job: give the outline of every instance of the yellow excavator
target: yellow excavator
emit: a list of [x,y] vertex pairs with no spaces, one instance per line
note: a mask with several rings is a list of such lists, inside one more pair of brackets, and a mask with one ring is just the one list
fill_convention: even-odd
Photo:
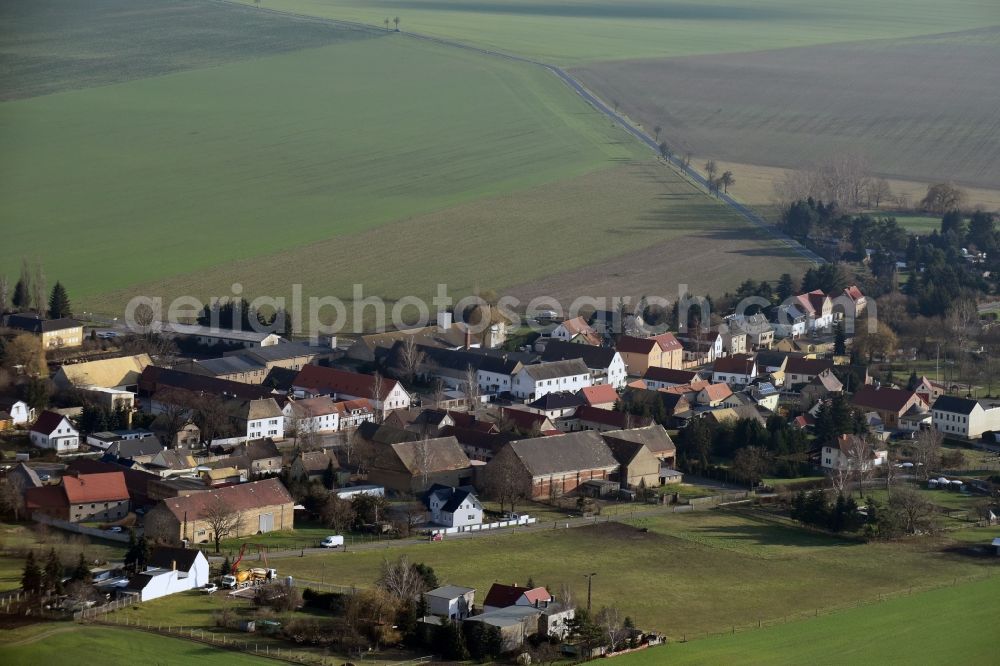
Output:
[[[276,570],[268,566],[267,555],[267,549],[264,545],[244,543],[241,548],[238,556],[232,565],[230,574],[223,576],[221,582],[223,587],[231,589],[240,589],[252,586],[264,585],[275,579],[277,574]],[[243,559],[248,546],[257,549],[259,555],[263,562],[264,567],[248,567],[240,568],[239,565]]]

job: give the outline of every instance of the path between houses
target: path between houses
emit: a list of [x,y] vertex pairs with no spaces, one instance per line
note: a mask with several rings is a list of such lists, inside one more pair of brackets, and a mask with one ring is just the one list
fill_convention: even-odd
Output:
[[[584,86],[581,82],[560,67],[541,61],[438,37],[410,32],[399,32],[400,35],[453,48],[457,48],[496,58],[542,67],[557,77],[593,108],[619,125],[627,132],[660,156],[659,147],[655,139],[622,114],[617,112],[597,95]],[[717,193],[713,195],[725,204],[743,219],[768,235],[792,252],[815,264],[827,263],[824,259],[777,229],[754,211],[726,193]],[[381,27],[357,22],[319,17],[293,12],[262,7],[258,6],[257,10],[313,22],[317,22],[376,33],[385,32]],[[672,156],[665,160],[669,166],[712,196],[707,180],[692,167]],[[245,4],[232,0],[213,0],[220,3],[235,5],[246,8]]]

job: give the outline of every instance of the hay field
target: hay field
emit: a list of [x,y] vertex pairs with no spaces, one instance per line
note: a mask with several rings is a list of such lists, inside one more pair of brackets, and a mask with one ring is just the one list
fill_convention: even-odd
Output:
[[1000,181],[1000,88],[1000,26],[965,32],[891,40],[673,59],[602,63],[572,71],[606,99],[618,99],[627,114],[648,128],[659,124],[675,148],[727,161],[792,168],[806,167],[833,153],[860,152],[866,156],[876,174],[914,181],[952,180],[970,186],[995,188]]

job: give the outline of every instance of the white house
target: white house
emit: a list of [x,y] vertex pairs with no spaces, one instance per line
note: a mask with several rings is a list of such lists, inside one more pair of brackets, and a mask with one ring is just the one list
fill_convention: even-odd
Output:
[[809,318],[807,313],[800,307],[796,304],[784,304],[778,307],[777,319],[774,325],[774,336],[782,338],[798,338],[807,333],[809,329]]
[[284,438],[284,415],[273,398],[267,398],[258,400],[251,400],[244,403],[241,409],[240,418],[246,422],[246,438],[250,440],[266,438],[279,439]]
[[298,397],[330,396],[336,400],[370,399],[375,409],[384,413],[392,410],[409,408],[411,400],[401,383],[387,377],[350,372],[316,365],[307,365],[299,371],[292,383],[294,394]]
[[45,410],[31,427],[29,432],[30,440],[35,447],[52,449],[59,453],[78,450],[80,442],[79,432],[66,417],[58,413]]
[[561,361],[556,361],[525,366],[515,374],[511,392],[516,397],[528,400],[533,400],[541,397],[551,392],[562,391],[575,392],[592,385],[591,372],[580,358]]
[[475,593],[476,589],[451,585],[446,585],[424,593],[428,614],[455,620],[461,620],[469,616],[473,610]]
[[284,417],[284,432],[296,431],[300,434],[311,433],[328,433],[337,432],[340,428],[340,409],[337,402],[326,396],[296,400],[289,400],[282,409]]
[[209,582],[210,574],[209,563],[200,550],[168,547],[156,547],[150,555],[146,570],[132,577],[124,591],[125,595],[137,595],[143,602],[184,591],[190,590],[203,586]]
[[833,302],[823,291],[818,289],[807,293],[798,295],[795,298],[799,307],[808,317],[808,325],[810,331],[828,330],[832,327],[834,320]]
[[7,401],[0,399],[0,411],[5,411],[11,415],[13,425],[18,426],[24,426],[31,422],[35,416],[35,410],[22,400],[9,400]]
[[[855,435],[844,434],[839,436],[835,446],[823,446],[821,454],[821,466],[826,469],[838,470],[843,469],[862,469],[867,470],[880,466],[886,462],[889,451],[881,449],[875,449],[862,438]],[[857,460],[858,456],[863,457],[862,461]]]
[[581,317],[576,317],[562,322],[551,332],[550,336],[554,339],[569,342],[576,341],[584,344],[593,345],[601,345],[601,339],[594,329]]
[[744,386],[751,384],[758,374],[758,369],[754,359],[744,354],[738,354],[734,356],[717,359],[714,364],[712,383],[728,383],[731,387]]
[[481,524],[483,520],[483,507],[471,490],[460,488],[453,488],[436,484],[426,493],[425,502],[429,512],[431,522],[448,527],[458,528]]
[[576,359],[582,360],[591,372],[591,377],[593,385],[608,384],[617,389],[623,388],[627,380],[627,370],[625,362],[620,353],[613,348],[561,341],[553,339],[546,342],[541,358],[542,362],[549,362]]
[[1000,402],[968,399],[944,395],[934,401],[932,408],[932,421],[933,427],[947,436],[957,436],[970,439],[979,439],[985,431],[1000,431]]

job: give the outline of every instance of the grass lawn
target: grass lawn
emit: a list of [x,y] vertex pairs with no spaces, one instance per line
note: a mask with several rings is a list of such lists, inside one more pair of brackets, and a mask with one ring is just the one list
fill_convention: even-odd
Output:
[[85,664],[93,659],[106,666],[131,666],[137,663],[156,665],[195,663],[213,666],[273,664],[272,660],[215,648],[194,642],[154,635],[145,632],[107,627],[84,626],[66,623],[53,624],[49,623],[7,632],[4,641],[8,645],[0,645],[0,659],[8,666],[31,666],[85,652],[92,656],[84,659]]
[[33,550],[37,559],[47,557],[49,549],[54,549],[62,562],[68,566],[75,565],[81,552],[89,560],[103,561],[122,557],[124,550],[124,544],[119,545],[114,542],[96,541],[82,535],[73,534],[50,528],[40,531],[27,524],[16,524],[0,522],[0,591],[19,588],[27,549]]
[[553,0],[542,4],[528,0],[496,0],[490,3],[459,0],[265,0],[268,8],[379,25],[387,18],[401,17],[400,29],[447,38],[562,64],[629,58],[670,56],[722,52],[739,52],[842,41],[925,34],[981,27],[998,21],[989,0],[955,0],[946,6],[926,0],[872,3],[864,0],[845,0],[834,5],[816,0],[765,0],[761,2],[716,0],[693,3],[682,0],[637,0],[609,3],[598,0]]
[[1000,633],[1000,577],[995,575],[987,580],[975,581],[900,597],[880,603],[771,627],[671,645],[617,658],[614,663],[623,666],[642,666],[658,664],[767,664],[771,666],[807,664],[903,664],[907,663],[976,664],[996,663],[997,637]]
[[886,212],[872,211],[870,214],[888,215],[894,217],[901,227],[910,232],[922,234],[929,234],[934,230],[940,230],[941,222],[941,216],[925,215],[918,213]]
[[506,533],[468,540],[427,543],[386,551],[348,552],[282,560],[279,573],[345,585],[371,585],[384,558],[405,554],[413,561],[433,565],[442,584],[472,585],[481,599],[493,581],[526,581],[529,577],[558,591],[563,582],[573,587],[578,601],[585,588],[584,573],[597,572],[593,588],[595,606],[617,604],[641,626],[659,629],[674,638],[689,637],[808,611],[872,600],[878,595],[982,572],[983,562],[939,552],[930,541],[901,544],[863,544],[804,532],[733,512],[714,511],[664,515],[635,521],[649,532],[618,523],[604,523],[591,527],[513,535]]
[[[250,259],[253,269],[235,275],[228,270],[224,288],[259,271],[271,277],[266,294],[300,280],[288,263],[274,263],[273,254],[326,239],[350,237],[388,222],[585,174],[646,153],[543,69],[396,37],[350,42],[118,84],[0,103],[0,218],[13,221],[0,248],[0,273],[15,274],[23,256],[44,257],[51,280],[60,279],[69,289],[77,309],[87,308],[96,294]],[[324,259],[323,272],[340,274],[348,284],[363,280]],[[474,264],[492,255],[493,249],[480,242]],[[399,284],[405,276],[381,269]],[[421,274],[427,274],[426,258],[420,257]]]

